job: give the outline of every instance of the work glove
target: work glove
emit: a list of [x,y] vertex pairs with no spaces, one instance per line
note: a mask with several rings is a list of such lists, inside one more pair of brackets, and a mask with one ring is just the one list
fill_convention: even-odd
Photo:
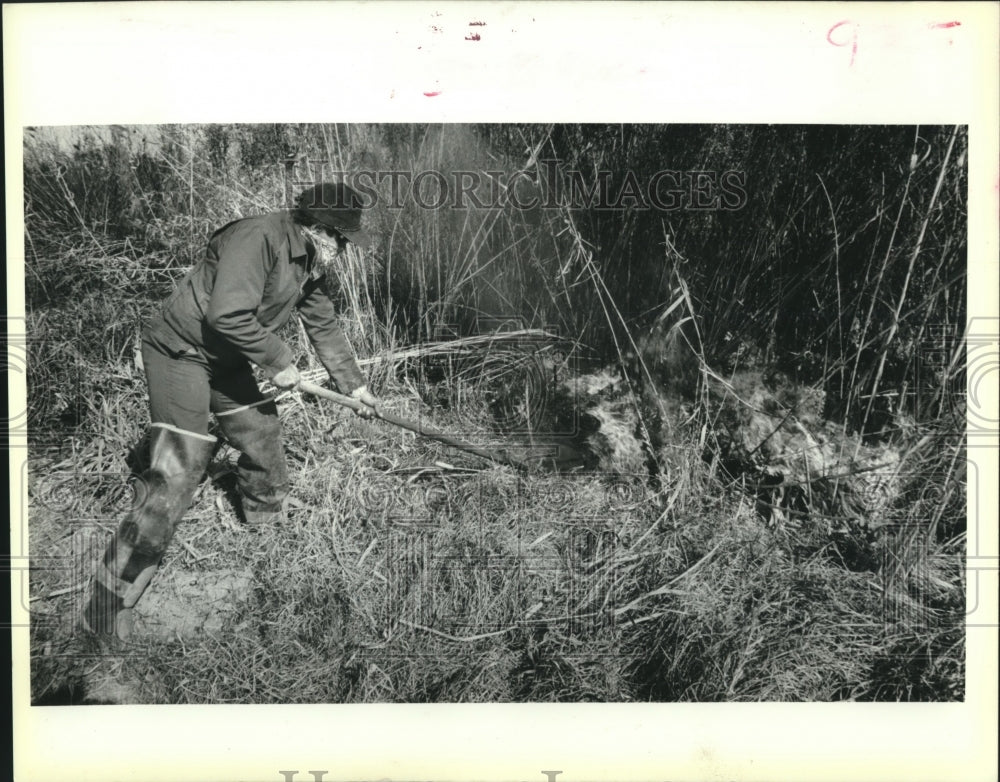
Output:
[[368,391],[367,386],[363,386],[351,393],[351,397],[363,403],[364,407],[356,410],[357,415],[363,418],[369,419],[378,416],[378,399]]
[[297,369],[294,365],[290,365],[272,376],[271,381],[276,387],[287,390],[295,388],[299,383],[301,379]]

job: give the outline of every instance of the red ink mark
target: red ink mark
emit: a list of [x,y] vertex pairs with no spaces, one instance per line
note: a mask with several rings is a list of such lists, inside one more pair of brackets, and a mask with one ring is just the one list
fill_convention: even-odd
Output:
[[474,22],[469,22],[469,26],[486,26],[486,23],[481,21],[472,21]]
[[[851,58],[848,66],[853,66],[858,46],[857,25],[849,20],[844,20],[837,23],[830,28],[827,34],[827,41],[832,45],[838,47],[851,46]],[[850,26],[850,38],[841,42],[835,41],[833,35],[835,31],[844,26]]]
[[440,95],[442,93],[439,91],[426,91],[422,94],[427,97],[435,97]]
[[478,34],[472,34],[471,35],[467,35],[464,39],[468,41],[480,41],[482,37]]
[[961,22],[957,21],[951,21],[951,22],[931,24],[930,27],[933,29],[944,29],[956,27],[961,26]]

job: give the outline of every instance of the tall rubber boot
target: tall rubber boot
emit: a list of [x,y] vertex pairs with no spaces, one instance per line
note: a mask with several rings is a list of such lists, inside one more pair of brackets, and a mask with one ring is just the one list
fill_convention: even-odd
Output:
[[244,518],[251,528],[260,529],[270,524],[279,524],[285,521],[284,502],[288,495],[289,481],[282,442],[282,432],[275,403],[269,400],[264,403],[216,414],[221,430],[232,446],[241,452],[236,465],[237,484]]
[[153,423],[150,436],[150,467],[140,478],[133,507],[110,544],[94,576],[91,596],[82,616],[83,627],[90,632],[127,641],[132,631],[132,609],[154,576],[159,563],[173,536],[176,526],[190,505],[194,493],[212,455],[214,438]]

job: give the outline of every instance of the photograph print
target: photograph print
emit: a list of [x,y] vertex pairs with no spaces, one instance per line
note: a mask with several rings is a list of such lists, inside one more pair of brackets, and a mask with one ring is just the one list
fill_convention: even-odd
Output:
[[965,701],[965,692],[967,351],[967,129],[965,125],[391,124],[38,125],[23,132],[32,704],[224,704]]

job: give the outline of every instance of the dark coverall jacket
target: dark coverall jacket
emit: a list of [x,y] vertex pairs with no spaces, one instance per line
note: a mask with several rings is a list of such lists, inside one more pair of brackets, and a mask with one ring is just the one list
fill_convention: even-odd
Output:
[[322,274],[312,266],[313,248],[305,243],[289,212],[278,212],[231,222],[211,235],[205,258],[185,277],[163,307],[162,318],[153,320],[149,328],[164,344],[197,349],[210,366],[234,369],[251,361],[274,375],[292,364],[291,350],[273,333],[287,323],[295,307],[319,358],[343,394],[352,392],[365,382],[336,318],[336,308],[322,289]]

